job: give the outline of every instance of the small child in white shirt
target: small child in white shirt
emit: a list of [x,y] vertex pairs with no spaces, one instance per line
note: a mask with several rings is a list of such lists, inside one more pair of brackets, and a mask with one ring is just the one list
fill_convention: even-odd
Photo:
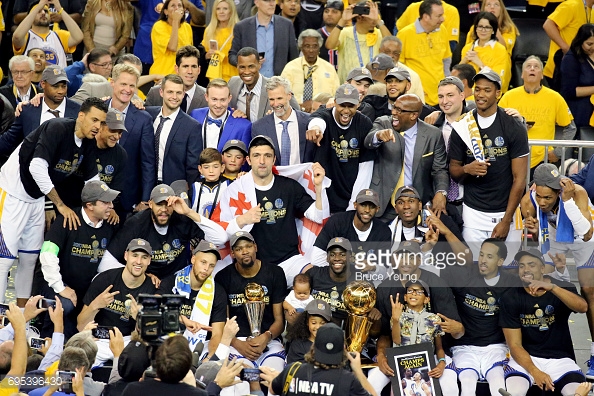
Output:
[[311,277],[307,274],[298,274],[293,281],[293,288],[283,303],[283,308],[285,312],[285,317],[291,325],[297,317],[299,313],[303,312],[308,303],[314,299],[311,293]]

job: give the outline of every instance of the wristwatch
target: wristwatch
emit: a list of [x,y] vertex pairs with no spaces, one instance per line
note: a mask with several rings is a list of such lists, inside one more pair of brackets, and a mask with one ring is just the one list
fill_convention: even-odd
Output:
[[439,193],[443,194],[446,198],[447,196],[447,191],[443,190],[439,190],[435,192],[437,193],[435,194]]
[[381,27],[381,26],[385,25],[385,23],[383,19],[381,19],[378,23],[377,25],[376,23],[376,28],[380,29]]

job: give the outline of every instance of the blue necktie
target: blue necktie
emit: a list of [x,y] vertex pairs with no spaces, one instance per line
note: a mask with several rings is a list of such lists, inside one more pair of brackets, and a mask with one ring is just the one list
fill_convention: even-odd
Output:
[[222,124],[222,120],[218,119],[214,119],[210,117],[208,117],[207,120],[207,124],[213,124],[213,123],[219,128],[221,128]]
[[290,164],[291,142],[288,131],[288,123],[291,121],[281,121],[283,128],[281,136],[281,160],[280,162],[281,166],[288,165]]

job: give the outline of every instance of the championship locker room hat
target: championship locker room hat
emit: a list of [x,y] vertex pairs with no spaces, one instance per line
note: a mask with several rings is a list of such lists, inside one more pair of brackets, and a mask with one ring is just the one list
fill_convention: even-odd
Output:
[[448,76],[441,80],[439,84],[449,84],[454,85],[458,88],[460,92],[464,92],[464,84],[461,79],[455,76]]
[[221,361],[208,361],[201,364],[196,371],[195,376],[196,381],[199,388],[204,389],[215,379],[218,373],[222,366]]
[[402,241],[399,245],[395,252],[396,253],[406,252],[416,254],[421,252],[420,244],[417,242],[413,240],[414,241]]
[[223,148],[222,152],[224,153],[228,150],[233,148],[237,149],[241,151],[247,156],[248,152],[244,142],[240,140],[235,139],[231,139],[226,142]]
[[409,71],[401,68],[395,67],[391,69],[390,69],[388,73],[386,74],[385,79],[386,80],[391,77],[395,78],[401,81],[407,80],[407,81],[411,82],[411,77]]
[[380,53],[372,59],[371,64],[373,66],[377,66],[375,67],[379,70],[388,70],[394,68],[395,65],[393,60],[390,56],[383,53]]
[[418,192],[414,187],[410,186],[401,186],[397,191],[395,195],[394,200],[395,201],[402,197],[417,198],[415,199],[421,200],[420,196]]
[[271,138],[267,136],[263,135],[256,135],[250,142],[249,146],[250,150],[251,148],[255,143],[260,141],[260,142],[264,141],[266,145],[267,145],[274,149],[274,144]]
[[347,251],[352,251],[352,246],[349,240],[345,238],[339,237],[335,237],[330,240],[327,246],[327,251],[334,247],[340,247],[346,250]]
[[41,81],[45,81],[51,85],[54,85],[60,82],[65,82],[69,83],[70,82],[64,69],[57,65],[49,65],[43,70]]
[[355,105],[359,105],[359,93],[353,85],[349,84],[342,84],[337,90],[335,94],[335,102],[340,105],[348,103]]
[[145,240],[140,238],[135,238],[137,239],[132,239],[129,243],[126,249],[126,251],[143,251],[150,255],[152,255],[152,248],[149,242]]
[[320,363],[330,365],[337,365],[342,362],[344,354],[344,345],[345,339],[343,330],[334,323],[327,323],[318,329],[314,343],[315,355],[315,360]]
[[545,264],[545,260],[543,256],[539,250],[535,249],[528,249],[526,250],[522,250],[518,251],[514,257],[514,260],[518,262],[523,257],[528,255],[529,256],[536,258],[541,261],[541,263]]
[[158,203],[166,200],[170,197],[176,195],[174,190],[169,186],[166,184],[159,184],[151,191],[150,198],[153,202]]
[[331,309],[328,303],[320,299],[315,299],[308,303],[304,310],[306,312],[310,315],[316,315],[324,318],[327,322],[331,322],[332,316]]
[[367,68],[363,67],[353,68],[347,75],[346,81],[354,80],[356,81],[360,81],[366,79],[373,83],[373,79],[371,75],[371,73]]
[[550,163],[544,163],[536,167],[533,177],[534,183],[538,186],[544,186],[549,187],[556,190],[560,190],[561,188],[560,182],[561,176],[556,166]]
[[185,200],[186,204],[190,205],[188,193],[188,185],[186,180],[177,180],[171,183],[171,187],[176,195]]
[[371,189],[364,189],[359,192],[356,198],[356,203],[361,204],[367,202],[369,202],[379,207],[380,205],[378,193]]
[[485,78],[490,81],[496,84],[499,88],[500,90],[502,83],[502,81],[500,75],[488,68],[484,68],[472,78],[475,83],[478,79],[483,78]]
[[120,193],[120,191],[114,190],[109,188],[104,182],[97,180],[93,180],[86,183],[82,190],[81,195],[81,200],[83,203],[99,201],[108,202],[112,202]]
[[253,237],[249,232],[245,231],[239,231],[230,236],[230,246],[232,247],[241,239],[246,239],[250,241],[255,243],[255,241]]
[[113,108],[109,108],[106,117],[106,124],[110,130],[114,131],[115,130],[120,130],[127,131],[124,122],[124,117],[122,112],[118,110]]
[[200,252],[206,252],[215,254],[217,256],[218,260],[221,260],[221,256],[216,246],[211,242],[209,242],[205,240],[201,240],[193,251],[193,255],[194,255]]

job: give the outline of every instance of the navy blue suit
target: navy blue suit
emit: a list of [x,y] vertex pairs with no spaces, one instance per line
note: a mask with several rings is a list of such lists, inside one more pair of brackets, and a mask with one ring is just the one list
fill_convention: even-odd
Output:
[[123,133],[118,143],[126,150],[128,155],[126,183],[127,188],[122,191],[120,197],[120,202],[123,208],[126,212],[130,212],[133,205],[137,204],[141,201],[148,201],[152,189],[156,184],[156,166],[154,142],[153,117],[145,111],[137,109],[134,105],[130,104],[125,115],[125,126],[128,131]]
[[[24,139],[31,132],[40,126],[40,122],[42,105],[36,107],[30,104],[23,107],[20,116],[16,118],[10,129],[0,136],[0,155],[9,156]],[[66,98],[66,108],[64,117],[76,119],[80,109],[80,105],[72,100]]]
[[[252,123],[248,120],[244,118],[235,118],[230,114],[227,119],[220,134],[217,149],[221,153],[226,142],[234,139],[243,141],[248,148],[251,138]],[[191,112],[191,117],[198,121],[201,125],[205,124],[209,108],[205,106],[204,108],[196,109]],[[201,133],[202,135],[202,128]]]
[[[306,135],[309,119],[309,114],[304,112],[292,109],[296,112],[299,131],[299,143],[300,163],[312,162],[314,158],[315,145],[313,143],[306,140]],[[258,135],[264,135],[270,137],[274,143],[276,159],[275,165],[280,165],[281,155],[280,147],[277,136],[276,128],[274,124],[274,114],[269,114],[258,120],[253,123],[252,132],[252,138]]]
[[[199,161],[199,157],[203,147],[201,129],[201,124],[180,110],[173,124],[166,144],[163,161],[162,179],[163,183],[170,185],[173,181],[180,180],[185,180],[190,184],[199,178],[199,173],[198,169]],[[158,117],[161,107],[149,106],[146,109],[152,117],[153,121]]]

